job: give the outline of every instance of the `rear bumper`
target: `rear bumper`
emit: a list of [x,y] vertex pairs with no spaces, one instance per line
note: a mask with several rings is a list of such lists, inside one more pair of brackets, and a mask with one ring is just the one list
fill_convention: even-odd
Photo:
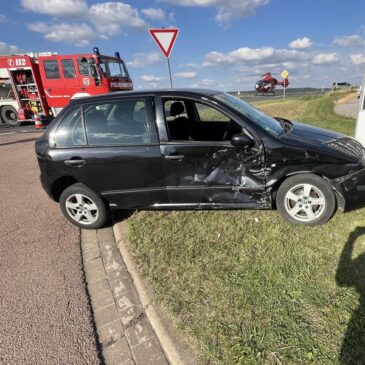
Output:
[[42,174],[39,176],[41,184],[43,188],[46,192],[49,197],[53,200],[54,200],[54,196],[53,198],[51,190],[51,185],[47,178],[44,174]]
[[360,170],[336,179],[330,181],[336,195],[338,207],[341,210],[345,212],[350,211],[354,209],[360,208],[365,206],[365,168]]

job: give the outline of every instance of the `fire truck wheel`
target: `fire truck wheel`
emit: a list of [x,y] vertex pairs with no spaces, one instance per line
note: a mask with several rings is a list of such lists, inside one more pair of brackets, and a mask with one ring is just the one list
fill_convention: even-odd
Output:
[[9,126],[15,126],[19,124],[18,119],[18,114],[16,110],[13,106],[9,105],[6,105],[1,108],[1,116],[2,122],[8,125]]

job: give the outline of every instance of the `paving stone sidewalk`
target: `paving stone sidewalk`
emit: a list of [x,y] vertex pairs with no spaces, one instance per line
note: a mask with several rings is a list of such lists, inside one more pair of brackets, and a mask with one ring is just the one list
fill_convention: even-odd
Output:
[[154,332],[139,299],[138,295],[115,241],[112,228],[104,228],[97,230],[82,230],[82,251],[88,289],[90,295],[98,335],[106,365],[115,365],[119,364],[130,365],[168,365],[168,361]]

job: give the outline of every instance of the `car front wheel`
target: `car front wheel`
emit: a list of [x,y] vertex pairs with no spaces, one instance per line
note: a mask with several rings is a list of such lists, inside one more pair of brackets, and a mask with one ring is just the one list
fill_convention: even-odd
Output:
[[288,220],[289,222],[311,226],[320,225],[325,223],[331,218],[335,211],[336,205],[336,199],[334,193],[328,183],[319,176],[311,174],[301,174],[290,177],[283,182],[278,191],[276,199],[277,208],[284,219]]
[[88,229],[98,229],[105,225],[109,217],[108,211],[101,197],[81,183],[77,183],[70,186],[63,191],[60,197],[60,207],[63,213],[68,220],[75,225],[81,228]]

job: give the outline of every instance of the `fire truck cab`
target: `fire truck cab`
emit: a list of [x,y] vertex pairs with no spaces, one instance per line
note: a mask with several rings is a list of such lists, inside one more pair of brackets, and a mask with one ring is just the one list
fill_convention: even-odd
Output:
[[72,98],[106,93],[115,91],[132,90],[133,85],[124,62],[117,51],[114,57],[99,54],[99,49],[95,47],[92,54],[82,54],[60,55],[53,53],[14,55],[0,57],[0,110],[1,122],[12,125],[25,121],[33,121],[36,114],[42,120],[51,120]]

